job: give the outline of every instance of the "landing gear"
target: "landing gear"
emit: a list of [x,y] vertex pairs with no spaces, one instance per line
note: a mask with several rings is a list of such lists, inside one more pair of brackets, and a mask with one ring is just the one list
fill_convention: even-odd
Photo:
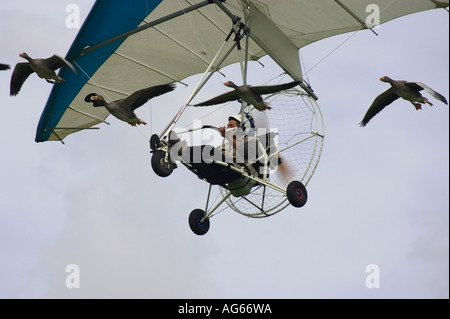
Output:
[[292,181],[287,187],[286,194],[290,204],[295,207],[299,207],[298,208],[302,207],[306,204],[307,200],[307,192],[305,187],[301,182],[297,181]]
[[155,150],[151,159],[151,165],[154,171],[158,176],[163,177],[167,177],[172,174],[173,171],[175,167],[175,165],[170,159],[170,157],[166,152],[159,150],[156,151]]
[[157,149],[160,145],[161,144],[159,136],[157,134],[153,134],[150,139],[150,147],[153,151]]
[[162,146],[160,139],[158,135],[155,134],[150,137],[150,147],[153,154],[151,160],[151,165],[154,171],[158,176],[162,177],[166,177],[172,174],[173,170],[176,168],[176,164],[171,160],[170,155]]
[[209,229],[210,225],[210,220],[207,218],[205,218],[205,213],[203,210],[199,209],[195,209],[190,213],[189,218],[189,224],[192,231],[197,235],[201,236],[207,233]]
[[162,177],[166,177],[172,174],[173,171],[175,167],[175,163],[171,162],[170,155],[168,154],[164,151],[160,150],[157,150],[153,152],[153,155],[151,159],[151,165],[154,171],[158,176]]

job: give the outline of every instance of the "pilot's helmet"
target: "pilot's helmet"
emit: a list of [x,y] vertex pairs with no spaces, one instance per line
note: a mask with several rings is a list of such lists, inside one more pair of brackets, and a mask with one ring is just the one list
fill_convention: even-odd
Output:
[[232,119],[238,122],[238,126],[240,129],[241,134],[242,134],[245,136],[249,135],[250,132],[252,128],[251,122],[251,118],[247,118],[247,116],[243,116],[240,114],[234,114],[236,115],[232,115],[227,119],[230,120]]

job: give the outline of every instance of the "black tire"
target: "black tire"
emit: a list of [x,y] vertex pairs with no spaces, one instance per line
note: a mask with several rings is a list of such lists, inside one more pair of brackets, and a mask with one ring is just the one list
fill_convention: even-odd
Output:
[[297,181],[292,181],[287,187],[286,193],[289,201],[291,205],[298,208],[302,207],[306,204],[308,195],[307,196],[307,191],[305,187],[301,182]]
[[195,234],[200,236],[204,235],[208,232],[210,225],[210,221],[208,218],[202,221],[205,215],[204,211],[200,209],[195,209],[190,213],[189,218],[189,225],[191,229]]
[[158,135],[157,134],[153,134],[150,139],[150,147],[152,150],[156,150],[159,146],[160,148],[160,139]]
[[170,160],[170,156],[166,161],[166,154],[165,152],[160,150],[156,150],[155,152],[154,150],[151,160],[151,165],[154,171],[158,176],[162,177],[166,177],[170,175],[173,171],[175,167],[174,163]]

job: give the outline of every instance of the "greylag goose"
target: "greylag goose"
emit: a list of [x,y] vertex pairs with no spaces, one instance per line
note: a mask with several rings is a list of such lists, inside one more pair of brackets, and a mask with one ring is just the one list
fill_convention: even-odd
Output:
[[422,109],[422,104],[426,103],[432,106],[433,104],[425,97],[423,97],[420,91],[424,90],[443,103],[448,104],[446,98],[426,85],[420,82],[415,82],[399,81],[393,80],[387,76],[380,77],[380,80],[388,83],[392,86],[388,90],[381,94],[375,99],[360,123],[363,128],[371,119],[388,105],[400,98],[402,98],[412,103],[417,110]]
[[254,106],[257,110],[262,111],[268,109],[270,110],[271,108],[263,99],[261,95],[270,94],[289,89],[296,86],[300,83],[296,81],[284,84],[268,86],[254,86],[246,85],[238,86],[231,81],[228,81],[224,83],[225,86],[233,88],[234,90],[224,94],[218,96],[211,99],[195,105],[193,106],[208,106],[227,102],[241,99],[247,103]]
[[68,66],[78,75],[77,71],[72,64],[65,59],[57,55],[53,55],[52,57],[45,59],[34,59],[30,57],[25,53],[18,54],[29,62],[18,63],[15,67],[11,78],[10,89],[10,95],[14,96],[18,94],[23,84],[31,73],[35,72],[41,78],[45,79],[48,83],[63,82],[64,80],[56,74],[55,70],[56,70],[64,66]]
[[146,125],[147,123],[137,117],[134,110],[146,103],[149,100],[155,97],[169,92],[175,89],[175,84],[164,84],[166,85],[161,85],[139,90],[135,92],[126,98],[118,101],[108,102],[100,95],[96,93],[91,93],[85,97],[85,102],[92,102],[94,107],[105,107],[113,116],[134,126],[142,124]]

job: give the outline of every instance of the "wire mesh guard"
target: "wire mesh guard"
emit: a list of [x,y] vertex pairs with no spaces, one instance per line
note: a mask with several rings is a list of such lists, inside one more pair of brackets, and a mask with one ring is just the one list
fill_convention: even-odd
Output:
[[[269,111],[259,112],[254,117],[263,116],[267,126],[264,130],[278,133],[275,143],[284,162],[273,170],[270,171],[269,179],[271,183],[275,184],[285,189],[290,182],[294,180],[300,181],[306,186],[312,177],[318,164],[322,151],[324,139],[324,126],[321,111],[316,101],[300,90],[295,89],[268,96],[265,100],[273,109]],[[227,205],[235,211],[248,217],[257,218],[267,217],[280,211],[290,205],[286,195],[270,187],[260,185],[254,187],[248,195],[241,197],[230,196],[226,201]],[[225,197],[229,194],[226,189],[220,188],[221,196]]]

